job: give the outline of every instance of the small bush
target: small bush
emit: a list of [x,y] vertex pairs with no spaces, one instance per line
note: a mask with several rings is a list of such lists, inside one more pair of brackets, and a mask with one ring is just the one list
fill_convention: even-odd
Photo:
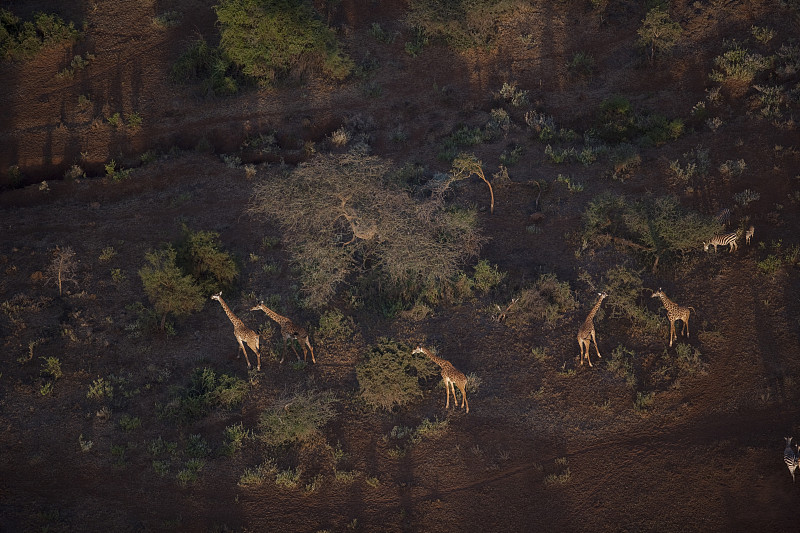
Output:
[[197,281],[203,295],[206,296],[230,289],[239,272],[238,267],[229,253],[222,250],[219,233],[210,231],[191,231],[184,227],[184,235],[183,240],[178,246],[176,259],[178,264]]
[[162,407],[162,415],[175,418],[188,423],[204,416],[212,409],[216,407],[231,408],[242,403],[249,389],[247,382],[238,378],[223,374],[217,375],[211,368],[199,368],[194,370],[187,386],[175,389],[172,394],[173,398],[166,406]]
[[173,247],[169,246],[165,249],[154,252],[150,252],[145,255],[146,259],[149,264],[142,268],[138,272],[144,286],[145,292],[157,311],[161,316],[161,330],[165,328],[167,315],[171,313],[178,316],[189,314],[202,308],[205,302],[202,289],[191,275],[185,275],[176,263],[177,253]]
[[371,348],[356,367],[356,374],[359,385],[359,395],[364,402],[374,409],[392,410],[396,407],[402,407],[423,395],[419,381],[437,374],[438,368],[423,355],[413,354],[410,346],[383,338]]
[[63,376],[63,372],[61,368],[61,364],[59,359],[55,357],[47,357],[41,359],[43,360],[41,374],[51,377],[54,381],[59,379]]
[[526,105],[529,103],[528,98],[528,90],[523,90],[518,88],[516,82],[512,82],[510,83],[504,82],[501,88],[495,96],[510,103],[514,107],[521,107]]
[[93,381],[90,385],[87,394],[87,398],[101,401],[105,398],[111,399],[113,396],[113,385],[109,382],[105,381],[102,377]]
[[199,476],[199,473],[205,465],[205,460],[195,458],[187,461],[184,468],[180,471],[178,473],[176,477],[178,482],[181,487],[185,487],[196,482]]
[[339,311],[334,309],[326,312],[320,317],[319,326],[315,332],[317,337],[331,341],[344,341],[352,338],[355,327],[352,317],[346,317]]
[[271,407],[262,412],[259,419],[259,430],[258,437],[268,445],[277,446],[290,443],[306,441],[316,434],[318,430],[337,415],[332,405],[337,401],[333,394],[313,391],[298,392],[277,402]]
[[734,194],[734,201],[738,204],[743,207],[747,207],[751,203],[760,199],[760,193],[753,191],[749,189],[745,189],[745,190],[739,193]]
[[191,44],[184,54],[178,59],[171,69],[170,78],[177,83],[184,83],[188,82],[199,83],[199,89],[202,94],[213,96],[228,96],[237,93],[239,89],[235,68],[226,54],[218,48],[210,46],[204,39],[199,39]]
[[241,487],[254,487],[261,486],[266,480],[277,472],[277,468],[273,460],[269,459],[252,468],[246,468],[240,478],[238,484]]
[[480,260],[474,268],[474,274],[472,282],[474,289],[484,294],[488,293],[492,289],[501,283],[506,278],[506,273],[499,271],[497,265],[492,265],[486,260]]
[[573,295],[568,281],[560,282],[555,274],[542,274],[532,286],[522,290],[515,305],[510,308],[507,320],[513,323],[518,316],[525,317],[530,316],[538,320],[544,320],[547,325],[552,326],[566,313],[573,310],[577,307],[577,302]]
[[574,54],[569,62],[568,61],[567,67],[573,74],[581,76],[588,76],[593,73],[595,66],[595,62],[593,56],[585,52],[579,51]]
[[709,76],[712,81],[721,82],[728,80],[735,80],[744,83],[751,83],[757,74],[772,67],[774,62],[774,57],[766,57],[756,53],[751,53],[738,42],[733,41],[728,43],[729,49],[720,56],[717,56],[714,60],[715,68]]
[[634,361],[636,356],[635,352],[619,345],[612,353],[610,358],[607,361],[607,368],[616,376],[625,380],[627,386],[633,389],[636,387],[637,381],[634,365]]
[[133,417],[127,414],[123,414],[119,421],[119,425],[121,429],[127,432],[131,432],[141,427],[142,422],[141,418],[137,417]]
[[296,488],[299,484],[301,471],[293,469],[287,469],[277,473],[275,479],[275,483],[280,486],[288,488]]

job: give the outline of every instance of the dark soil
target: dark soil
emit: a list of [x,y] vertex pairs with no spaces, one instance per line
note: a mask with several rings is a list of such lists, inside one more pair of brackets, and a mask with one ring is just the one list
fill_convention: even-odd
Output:
[[[456,52],[432,43],[415,59],[404,52],[406,3],[343,0],[328,17],[356,64],[374,60],[380,68],[337,85],[316,77],[272,89],[250,89],[233,98],[199,98],[194,87],[169,82],[170,67],[195,37],[218,38],[211,0],[130,1],[59,2],[61,17],[87,23],[86,38],[71,48],[51,48],[26,61],[0,63],[0,269],[0,340],[0,531],[348,531],[778,531],[795,529],[798,490],[781,458],[785,437],[800,430],[797,385],[800,381],[800,274],[791,260],[770,273],[758,265],[770,254],[785,255],[798,241],[800,139],[791,121],[778,125],[757,115],[751,84],[724,83],[711,114],[723,121],[717,129],[689,115],[715,85],[708,77],[726,39],[737,39],[764,53],[798,38],[797,12],[766,0],[672,2],[671,15],[685,30],[674,53],[650,66],[634,43],[645,12],[639,2],[611,1],[602,21],[583,1],[537,1],[500,29],[497,49]],[[459,125],[485,125],[504,81],[529,91],[530,107],[508,108],[513,124],[502,139],[471,148],[492,175],[504,150],[522,144],[524,155],[495,186],[495,214],[489,214],[487,187],[475,178],[454,191],[452,202],[480,207],[480,227],[487,240],[479,255],[508,274],[500,289],[456,305],[442,305],[423,318],[406,312],[393,319],[340,301],[338,307],[357,325],[353,340],[315,345],[317,362],[298,369],[266,357],[242,406],[184,425],[158,417],[159,408],[196,367],[248,378],[226,317],[214,302],[175,324],[176,335],[133,331],[136,301],[149,305],[138,275],[146,252],[180,238],[183,227],[215,231],[243,268],[235,290],[225,299],[253,327],[267,320],[247,310],[251,301],[279,294],[287,312],[314,331],[321,313],[293,304],[298,285],[285,246],[266,247],[263,237],[282,238],[276,226],[252,218],[245,212],[256,182],[282,160],[290,165],[331,148],[329,134],[343,125],[363,134],[374,155],[444,173],[449,165],[437,158],[443,139]],[[581,247],[582,214],[589,201],[607,189],[631,196],[675,194],[686,208],[710,215],[727,206],[756,226],[755,242],[732,253],[695,251],[652,268],[624,249]],[[592,368],[578,365],[575,335],[596,297],[595,286],[609,268],[621,264],[641,270],[646,286],[694,308],[687,343],[701,354],[702,371],[637,391],[654,394],[649,408],[635,408],[636,392],[608,368],[611,353],[620,344],[636,350],[640,372],[677,348],[669,348],[665,312],[645,292],[641,302],[662,315],[662,339],[656,344],[629,321],[607,313],[594,320],[602,356]],[[278,455],[278,467],[300,469],[300,487],[238,485],[243,471],[261,463],[269,451],[256,439],[247,439],[239,454],[208,458],[196,481],[184,487],[177,482],[178,459],[163,477],[154,468],[146,446],[158,437],[184,445],[190,435],[201,435],[217,450],[226,427],[238,422],[256,431],[260,413],[291,390],[313,387],[336,393],[338,414],[317,439]],[[591,126],[602,100],[621,93],[637,108],[687,120],[687,134],[662,146],[638,148],[643,163],[624,183],[608,178],[608,163],[554,165],[525,124],[524,109],[541,110],[581,133]],[[470,397],[470,412],[445,408],[437,380],[426,382],[424,398],[395,413],[374,413],[357,402],[355,367],[364,352],[381,337],[434,346],[458,368],[482,380]],[[580,305],[549,325],[535,319],[495,322],[492,310],[547,271],[568,282]],[[712,167],[703,185],[689,188],[677,181],[668,164],[700,145],[709,151]],[[75,283],[67,283],[63,296],[42,278],[56,246],[71,246],[80,262]],[[399,451],[388,435],[395,425],[417,426],[423,418],[447,420],[447,430]],[[87,393],[94,379],[112,376],[122,380],[107,420]],[[239,149],[247,137],[275,131],[279,145],[271,155]],[[324,447],[338,445],[346,455],[339,467],[358,474],[350,483],[337,480]],[[55,77],[76,54],[90,52],[97,58],[71,80]],[[566,67],[577,51],[591,52],[596,67],[590,76],[577,75]],[[58,357],[64,374],[43,394],[42,362]],[[142,114],[141,129],[113,128],[106,119],[115,112]],[[165,30],[152,25],[153,16],[170,9],[183,13],[182,24]],[[53,6],[32,0],[13,2],[9,8],[23,18]],[[257,166],[255,178],[220,160],[229,153]],[[102,176],[110,160],[134,171],[122,182]],[[733,178],[717,170],[723,161],[745,159],[746,171]],[[368,31],[373,23],[399,35],[390,45],[377,41]],[[765,46],[751,38],[751,26],[773,28],[777,35]],[[747,188],[760,193],[759,200],[739,209],[732,197]],[[585,189],[571,194],[554,177],[569,175]],[[142,427],[126,432],[118,422],[123,415],[141,418]],[[79,164],[90,177],[62,179],[72,164]],[[157,153],[156,161],[141,165],[141,153]],[[118,253],[108,261],[98,259],[108,246]],[[9,166],[19,166],[22,180],[14,183]],[[274,275],[261,268],[268,261],[280,266]],[[400,143],[391,136],[399,126],[407,135]],[[93,444],[82,453],[79,439]]]

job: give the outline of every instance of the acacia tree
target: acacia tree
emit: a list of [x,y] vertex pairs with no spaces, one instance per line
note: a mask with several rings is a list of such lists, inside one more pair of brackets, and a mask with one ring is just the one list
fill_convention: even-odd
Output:
[[648,11],[645,18],[642,22],[642,26],[637,31],[639,38],[638,42],[641,47],[649,51],[648,55],[651,63],[653,63],[656,53],[666,53],[674,47],[682,33],[682,29],[678,23],[672,20],[667,12],[662,8],[658,7]]
[[205,299],[200,288],[191,275],[186,275],[176,264],[176,251],[171,245],[164,249],[147,253],[145,257],[149,264],[139,270],[139,275],[142,280],[146,294],[156,310],[162,316],[160,327],[163,331],[165,326],[167,314],[172,313],[177,316],[189,314],[202,308]]
[[490,194],[490,214],[493,214],[494,202],[494,198],[492,185],[485,176],[482,166],[482,162],[473,154],[467,153],[460,153],[454,160],[452,164],[451,173],[454,182],[469,178],[474,174],[484,181],[488,186]]
[[419,201],[390,180],[391,166],[388,161],[358,152],[336,155],[319,155],[287,174],[276,174],[257,186],[248,209],[251,216],[277,222],[283,232],[285,242],[300,273],[301,288],[309,306],[318,307],[324,305],[343,283],[371,279],[379,291],[398,290],[410,298],[451,279],[465,259],[477,253],[481,240],[476,228],[476,219],[473,212],[446,209],[439,195]]
[[351,72],[353,62],[341,52],[334,32],[324,24],[311,3],[303,0],[221,0],[215,9],[219,21],[221,37],[220,46],[231,60],[241,68],[243,73],[268,84],[277,76],[290,73],[294,69],[301,69],[306,66],[319,66],[328,75],[336,79],[343,79]]

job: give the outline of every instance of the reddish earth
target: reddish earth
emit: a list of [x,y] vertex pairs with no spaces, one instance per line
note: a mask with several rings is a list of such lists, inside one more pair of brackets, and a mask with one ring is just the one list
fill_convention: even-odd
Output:
[[[677,49],[650,67],[634,43],[644,12],[638,2],[612,1],[602,22],[582,1],[537,2],[499,29],[498,50],[459,53],[431,44],[415,59],[405,53],[404,3],[346,0],[331,8],[329,19],[356,64],[373,58],[380,67],[367,78],[336,84],[313,78],[300,87],[252,90],[228,99],[199,98],[192,87],[170,83],[168,71],[193,37],[216,35],[213,1],[60,2],[59,12],[66,20],[87,21],[86,37],[72,49],[50,49],[25,62],[0,64],[0,184],[0,302],[6,304],[0,316],[0,530],[5,531],[320,531],[453,531],[772,531],[796,529],[798,490],[781,459],[785,435],[800,435],[797,385],[800,381],[800,279],[795,260],[767,274],[758,262],[797,243],[800,139],[792,123],[776,126],[751,109],[753,87],[724,84],[713,114],[723,120],[716,132],[703,122],[674,142],[639,150],[643,163],[625,183],[605,178],[608,165],[550,164],[515,107],[508,138],[472,148],[492,174],[504,149],[521,143],[525,155],[509,169],[510,181],[495,182],[496,212],[480,211],[480,226],[488,241],[479,254],[508,275],[502,289],[459,305],[439,307],[422,320],[403,315],[392,320],[340,304],[357,326],[352,342],[317,346],[317,364],[298,370],[267,359],[241,409],[215,412],[190,426],[173,425],[156,416],[157,406],[200,365],[245,378],[228,322],[214,303],[177,324],[178,335],[130,335],[135,301],[148,303],[137,273],[147,251],[180,237],[181,225],[219,232],[224,247],[240,259],[242,275],[229,303],[249,321],[261,320],[245,310],[250,298],[278,294],[287,303],[295,290],[288,252],[260,244],[279,230],[244,213],[255,182],[240,168],[229,168],[218,155],[237,152],[246,136],[277,131],[280,157],[289,163],[301,160],[307,141],[327,151],[326,136],[342,125],[363,125],[373,153],[400,165],[414,161],[432,172],[448,170],[437,157],[442,141],[458,124],[485,125],[499,88],[508,80],[529,91],[530,106],[581,132],[591,125],[601,100],[622,93],[639,109],[684,118],[714,85],[708,77],[725,39],[736,38],[766,52],[797,38],[797,12],[765,0],[674,2],[671,14],[685,30]],[[663,288],[676,301],[695,307],[689,344],[700,352],[704,371],[646,391],[655,393],[650,409],[634,409],[635,392],[608,368],[609,355],[620,344],[634,349],[645,368],[667,350],[667,322],[661,309],[663,335],[657,343],[628,322],[609,313],[595,321],[603,359],[592,369],[577,365],[576,333],[595,297],[594,284],[614,265],[643,266],[624,250],[605,248],[577,253],[586,203],[606,189],[629,195],[675,194],[687,208],[713,214],[746,187],[761,194],[760,199],[734,213],[756,225],[755,243],[732,254],[695,252],[642,276],[649,289]],[[159,437],[180,443],[197,433],[217,448],[224,428],[238,421],[255,430],[260,412],[294,387],[328,388],[338,395],[337,416],[315,441],[277,458],[281,467],[301,468],[301,488],[289,489],[270,482],[250,488],[237,485],[244,470],[263,462],[267,449],[251,438],[235,456],[209,458],[195,483],[182,487],[176,482],[177,465],[163,478],[152,467],[146,444]],[[358,386],[353,367],[380,336],[436,345],[442,355],[483,382],[470,397],[470,413],[444,409],[441,387],[427,383],[424,398],[398,413],[374,413],[353,402]],[[490,310],[546,271],[569,283],[580,305],[549,326],[537,321],[493,322]],[[56,246],[72,246],[81,262],[76,281],[63,296],[39,278]],[[708,149],[712,164],[706,184],[691,190],[675,181],[668,164],[698,146]],[[104,421],[86,392],[95,378],[113,375],[125,379],[129,393]],[[423,418],[447,419],[447,431],[396,453],[388,435],[396,425],[417,426]],[[351,483],[336,482],[331,465],[318,460],[326,443],[345,451],[344,468],[360,473]],[[486,187],[475,178],[455,192],[453,202],[487,206]],[[42,394],[41,358],[58,357],[64,372],[49,394]],[[89,52],[97,58],[70,81],[55,76],[75,54]],[[136,132],[112,128],[105,118],[114,113],[140,112],[144,123]],[[577,50],[592,53],[595,74],[577,78],[566,66]],[[152,25],[153,16],[169,9],[183,13],[181,25],[164,31]],[[110,159],[136,170],[122,183],[100,175]],[[23,19],[52,5],[30,0],[9,6]],[[716,170],[723,161],[745,159],[746,171],[733,179]],[[368,33],[373,22],[400,34],[392,44],[382,44]],[[773,28],[777,34],[768,45],[752,44],[751,26]],[[304,324],[318,325],[320,312],[288,306]],[[573,195],[554,179],[568,174],[586,187]],[[279,275],[268,277],[250,254],[280,264]],[[263,173],[277,159],[240,152]],[[126,432],[118,425],[122,414],[141,418],[142,427]],[[65,170],[77,162],[90,177],[63,181]],[[139,156],[149,149],[165,155],[139,167]],[[97,258],[111,245],[118,254],[106,263]],[[390,139],[398,125],[408,134],[404,143]],[[23,181],[12,184],[10,165],[21,168]],[[364,96],[368,81],[380,87],[379,96]],[[551,184],[539,200],[535,179]],[[641,302],[654,311],[661,308],[643,292]],[[111,454],[114,446],[126,449],[124,462]],[[548,355],[538,360],[530,352],[538,346]],[[537,231],[525,230],[538,211]],[[79,437],[94,444],[82,453]]]

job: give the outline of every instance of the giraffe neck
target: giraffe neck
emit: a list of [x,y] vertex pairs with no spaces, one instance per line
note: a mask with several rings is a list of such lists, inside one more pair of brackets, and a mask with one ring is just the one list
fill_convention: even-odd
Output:
[[441,367],[443,367],[446,362],[445,360],[434,355],[428,350],[426,348],[422,348],[423,353],[432,361],[436,364]]
[[602,303],[603,299],[604,298],[600,298],[591,310],[586,320],[587,323],[592,322],[593,318],[599,309]]
[[235,325],[241,322],[239,318],[233,313],[221,297],[219,297],[218,300],[229,319]]
[[267,307],[261,303],[260,309],[266,313],[270,318],[279,324],[283,325],[286,321],[286,318],[278,314]]
[[664,306],[668,311],[672,311],[677,306],[662,292],[659,296]]

